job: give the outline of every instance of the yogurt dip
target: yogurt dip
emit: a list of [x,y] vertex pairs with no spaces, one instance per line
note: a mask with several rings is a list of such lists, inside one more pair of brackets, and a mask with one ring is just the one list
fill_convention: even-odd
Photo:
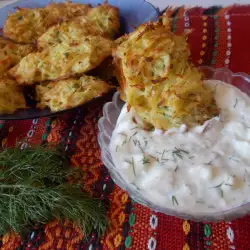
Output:
[[110,151],[114,164],[125,181],[130,185],[135,186],[143,197],[148,201],[158,206],[192,213],[203,212],[224,211],[243,204],[250,200],[250,98],[238,88],[220,81],[209,80],[204,83],[213,89],[216,102],[220,110],[220,115],[207,121],[202,125],[189,128],[184,124],[179,128],[171,129],[165,132],[160,130],[148,131],[143,130],[142,123],[133,110],[127,111],[127,104],[123,107],[112,135],[110,146]]

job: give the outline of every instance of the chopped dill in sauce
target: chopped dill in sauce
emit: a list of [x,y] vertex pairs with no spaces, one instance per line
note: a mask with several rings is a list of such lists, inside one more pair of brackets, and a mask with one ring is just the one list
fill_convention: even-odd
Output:
[[175,196],[172,196],[172,201],[173,205],[179,205],[179,204]]

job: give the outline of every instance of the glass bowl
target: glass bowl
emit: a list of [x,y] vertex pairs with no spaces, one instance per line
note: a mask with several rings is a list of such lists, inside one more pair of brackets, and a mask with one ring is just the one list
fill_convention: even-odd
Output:
[[[117,119],[124,104],[121,100],[117,91],[113,97],[112,101],[105,104],[103,108],[103,117],[101,117],[98,123],[99,132],[98,136],[98,140],[101,150],[101,158],[105,166],[107,167],[114,182],[129,194],[132,199],[139,203],[152,209],[157,212],[161,212],[167,215],[170,215],[185,219],[188,219],[196,221],[210,221],[229,220],[243,216],[250,212],[250,194],[248,202],[242,205],[234,207],[228,210],[208,213],[194,213],[194,214],[177,211],[173,209],[162,207],[154,204],[145,198],[136,187],[126,182],[119,173],[113,162],[109,150],[109,146],[112,134],[115,128]],[[203,66],[198,69],[205,74],[205,79],[210,79],[219,80],[235,86],[250,96],[250,76],[244,73],[232,73],[229,69],[225,68],[214,69],[206,66]]]

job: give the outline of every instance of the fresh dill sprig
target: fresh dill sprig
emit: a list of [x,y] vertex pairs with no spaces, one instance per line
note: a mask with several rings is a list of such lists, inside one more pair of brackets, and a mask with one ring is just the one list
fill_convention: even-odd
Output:
[[141,146],[140,142],[139,140],[137,144],[142,153],[144,153],[144,151]]
[[217,87],[219,84],[216,84],[214,87],[213,92],[216,93]]
[[133,140],[134,145],[136,146],[138,142],[138,140]]
[[161,161],[163,159],[164,155],[164,154],[166,150],[164,149],[161,155]]
[[[164,149],[162,152],[156,151],[157,154],[161,155],[160,158],[160,162],[162,163],[168,161],[170,161],[177,162],[177,158],[183,160],[185,156],[189,158],[187,159],[191,159],[195,157],[194,156],[188,157],[190,153],[186,150],[175,147],[173,150],[168,150]],[[165,158],[165,155],[167,155],[167,158]]]
[[117,133],[125,137],[123,142],[122,145],[122,146],[128,142],[127,137],[127,135],[123,133]]
[[135,132],[132,136],[132,137],[136,135],[137,134],[139,133],[137,132]]
[[128,138],[125,138],[122,144],[122,146],[126,144],[128,142],[127,139]]
[[173,205],[179,205],[177,200],[175,196],[172,196],[172,201]]
[[224,183],[224,182],[223,182],[218,185],[210,188],[217,188],[221,187]]
[[143,165],[148,164],[150,164],[150,160],[144,156],[143,155],[142,163],[143,161]]
[[209,161],[211,162],[205,163],[203,164],[210,166],[208,165],[212,165],[213,160]]
[[134,159],[133,156],[131,161],[127,160],[124,161],[128,163],[132,166],[132,167],[135,177],[136,175],[134,161]]
[[153,156],[151,155],[147,155],[159,163],[160,162],[158,157]]
[[196,204],[203,204],[206,203],[202,200],[198,200],[197,199]]
[[246,182],[246,177],[248,173],[248,172],[245,168],[244,173],[243,181]]
[[238,101],[238,99],[236,98],[234,106],[234,108],[236,108]]
[[175,147],[175,150],[172,151],[173,158],[175,159],[175,156],[179,157],[177,158],[183,159],[185,153],[186,156],[187,154],[188,156],[189,152],[185,150],[181,149],[179,149]]
[[128,142],[130,142],[131,138],[135,136],[138,132],[135,132],[134,134],[130,136]]
[[239,159],[235,157],[237,157],[237,156],[234,151],[228,158],[228,159],[236,162],[239,163]]
[[80,170],[76,168],[69,168],[69,162],[67,158],[60,149],[52,147],[40,146],[30,148],[26,148],[21,150],[17,147],[11,148],[7,148],[0,152],[0,235],[4,234],[11,230],[17,233],[21,232],[30,227],[36,223],[44,224],[55,218],[61,220],[66,219],[74,223],[82,229],[85,235],[89,234],[93,228],[100,234],[103,233],[107,225],[107,220],[105,214],[105,210],[99,199],[90,197],[87,193],[83,191],[79,182],[82,177]]
[[131,128],[130,130],[138,129],[138,126]]
[[224,193],[222,189],[220,189],[220,194],[222,198],[224,197]]
[[189,152],[183,149],[178,149],[180,148],[175,147],[175,150],[179,152],[181,152],[185,154],[189,154]]

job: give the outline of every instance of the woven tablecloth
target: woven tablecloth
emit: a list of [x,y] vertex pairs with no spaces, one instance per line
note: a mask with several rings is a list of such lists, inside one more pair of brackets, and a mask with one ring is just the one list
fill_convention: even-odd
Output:
[[[51,250],[62,249],[121,249],[152,250],[156,249],[163,250],[168,249],[172,250],[179,249],[240,249],[245,250],[250,249],[250,215],[230,222],[210,223],[197,223],[157,213],[131,200],[128,194],[115,185],[111,179],[107,170],[100,160],[100,152],[97,141],[97,122],[102,114],[103,103],[93,104],[87,108],[75,110],[74,112],[54,118],[48,118],[18,121],[0,121],[0,146],[14,146],[17,140],[23,140],[23,146],[47,142],[60,143],[71,158],[72,165],[79,166],[86,172],[83,182],[84,187],[93,195],[100,197],[108,207],[108,215],[111,225],[102,238],[98,240],[94,231],[85,241],[84,236],[80,230],[73,225],[67,222],[60,224],[55,220],[44,226],[35,226],[23,236],[8,234],[0,238],[1,249],[47,249]],[[188,38],[191,49],[193,62],[197,65],[211,65],[215,67],[228,67],[234,72],[245,72],[250,74],[250,7],[236,6],[222,8],[215,7],[207,9],[198,8],[186,9],[182,7],[177,9],[168,8],[167,13],[172,19],[172,30],[180,34],[186,29],[193,29]]]

